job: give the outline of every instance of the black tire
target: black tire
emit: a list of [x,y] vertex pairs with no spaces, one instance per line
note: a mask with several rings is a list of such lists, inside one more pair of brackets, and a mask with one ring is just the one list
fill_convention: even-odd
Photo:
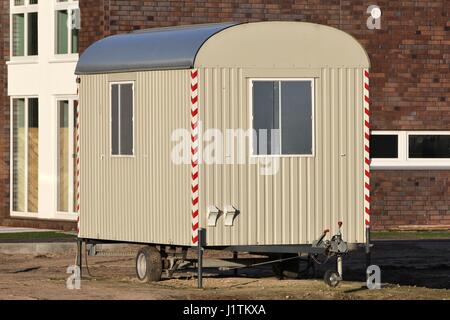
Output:
[[324,278],[324,282],[330,287],[334,288],[339,284],[340,280],[341,280],[339,275],[336,271],[332,270],[327,270],[325,273]]
[[155,248],[157,247],[148,246],[140,249],[136,256],[135,266],[137,278],[143,283],[150,282],[156,282],[161,280],[162,272],[162,261],[160,252]]

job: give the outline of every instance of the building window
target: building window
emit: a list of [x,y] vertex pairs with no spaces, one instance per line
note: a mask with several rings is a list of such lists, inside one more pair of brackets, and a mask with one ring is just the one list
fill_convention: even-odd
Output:
[[55,54],[74,54],[78,53],[78,38],[80,26],[80,12],[78,6],[78,1],[72,0],[57,0],[55,15]]
[[37,213],[38,209],[39,171],[38,167],[39,163],[39,103],[38,98],[12,98],[12,156],[12,211],[17,212],[28,212]]
[[75,160],[76,144],[76,118],[78,102],[73,99],[62,99],[57,101],[57,180],[57,211],[66,213],[69,212],[76,212],[76,188],[77,180]]
[[134,118],[133,114],[134,110],[134,83],[112,83],[111,86],[111,154],[115,156],[126,156],[134,154],[133,140],[134,130],[133,131],[134,123]]
[[372,134],[370,141],[370,154],[372,159],[376,158],[389,159],[394,159],[398,158],[398,135],[394,134]]
[[411,159],[450,159],[450,135],[440,135],[422,134],[424,135],[409,134],[408,137],[409,152],[408,157]]
[[280,80],[276,79],[262,80],[251,80],[251,87],[252,127],[254,131],[254,137],[252,145],[252,155],[299,155],[310,156],[314,154],[313,145],[313,107],[314,87],[312,79],[286,79]]
[[446,169],[450,168],[450,131],[387,131],[375,131],[371,133],[370,152],[372,161],[370,166],[374,169]]
[[38,55],[38,1],[36,0],[12,0],[11,13],[11,48],[11,53],[13,57],[34,56]]

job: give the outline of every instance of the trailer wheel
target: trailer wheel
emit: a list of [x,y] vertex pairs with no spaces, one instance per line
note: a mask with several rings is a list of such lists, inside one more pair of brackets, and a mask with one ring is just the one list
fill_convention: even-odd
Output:
[[160,252],[154,247],[148,246],[140,249],[137,254],[136,259],[136,273],[139,281],[144,282],[155,282],[161,280],[162,270],[162,261]]
[[336,271],[332,270],[327,270],[325,273],[324,277],[324,281],[328,286],[333,288],[337,286],[341,280],[339,275]]

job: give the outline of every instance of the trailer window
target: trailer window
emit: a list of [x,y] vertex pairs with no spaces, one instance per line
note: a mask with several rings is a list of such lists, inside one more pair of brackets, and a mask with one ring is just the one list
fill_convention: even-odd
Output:
[[133,155],[134,152],[133,143],[133,83],[124,83],[120,84],[111,84],[111,149],[112,155]]
[[253,140],[253,155],[313,155],[313,80],[278,80],[274,81],[260,80],[252,80],[252,124],[256,134],[256,139]]

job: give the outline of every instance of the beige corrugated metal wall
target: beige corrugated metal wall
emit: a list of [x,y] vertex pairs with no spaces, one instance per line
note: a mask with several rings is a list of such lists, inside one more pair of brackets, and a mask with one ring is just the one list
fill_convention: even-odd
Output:
[[[363,203],[363,144],[362,69],[336,68],[263,72],[236,68],[200,68],[200,112],[204,131],[213,127],[225,133],[227,129],[250,129],[250,113],[248,93],[249,79],[265,74],[274,77],[315,77],[315,157],[295,157],[281,158],[279,172],[272,177],[259,174],[260,164],[249,165],[249,152],[245,156],[245,164],[216,165],[202,164],[200,174],[200,202],[201,226],[207,228],[208,245],[292,244],[309,243],[318,238],[324,229],[330,228],[332,233],[337,232],[337,221],[344,221],[344,238],[350,242],[364,242]],[[190,245],[190,165],[174,165],[169,157],[174,143],[169,139],[176,128],[189,128],[189,71],[155,71],[123,74],[83,76],[81,86],[81,223],[81,237],[139,242]],[[110,157],[110,134],[109,81],[135,81],[135,157]],[[206,207],[213,204],[223,210],[226,204],[235,206],[240,212],[232,227],[224,226],[224,216],[219,219],[216,227],[206,227]]]
[[[266,176],[259,173],[260,165],[202,165],[200,175],[200,202],[202,227],[207,225],[205,210],[211,204],[222,210],[227,205],[232,205],[240,211],[232,227],[224,226],[224,217],[219,218],[216,227],[207,227],[207,240],[210,245],[298,244],[309,243],[318,238],[326,228],[336,234],[338,221],[343,221],[344,238],[350,242],[364,242],[363,201],[363,141],[362,68],[325,68],[317,70],[273,70],[265,72],[235,68],[200,68],[200,112],[204,130],[215,128],[223,132],[227,129],[250,128],[250,110],[248,102],[249,79],[263,75],[282,78],[294,76],[315,78],[315,157],[292,157],[280,158],[279,174]],[[245,163],[249,163],[249,155],[247,151]]]
[[[162,71],[139,73],[82,76],[80,88],[81,144],[81,192],[80,237],[138,242],[190,245],[190,165],[173,165],[171,161],[171,133],[178,128],[189,128],[189,70],[182,71]],[[110,157],[110,124],[109,81],[135,81],[134,128],[134,157]]]

